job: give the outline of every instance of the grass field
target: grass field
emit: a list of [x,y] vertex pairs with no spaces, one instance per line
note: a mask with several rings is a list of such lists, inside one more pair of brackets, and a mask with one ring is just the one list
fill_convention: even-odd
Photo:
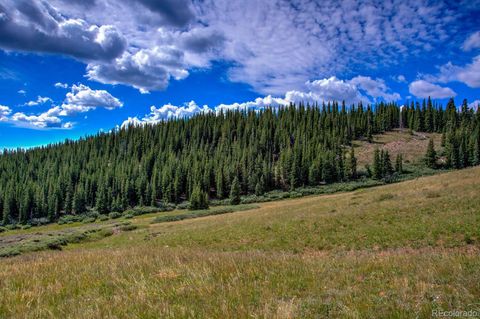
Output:
[[406,130],[395,129],[395,130],[376,135],[374,134],[373,143],[369,143],[365,141],[357,141],[353,144],[356,148],[356,152],[359,168],[363,169],[366,163],[371,165],[375,148],[388,150],[393,161],[397,154],[402,154],[404,161],[408,164],[416,164],[424,157],[430,138],[433,138],[436,150],[441,150],[441,134],[435,133],[424,133],[410,132]]
[[[434,310],[478,310],[480,295],[480,167],[406,181],[400,183],[337,194],[308,197],[264,203],[250,209],[203,217],[165,222],[157,217],[181,215],[184,211],[148,214],[132,218],[127,229],[113,231],[109,236],[96,236],[61,246],[62,250],[49,250],[0,259],[0,318],[416,318],[430,318]],[[0,234],[0,243],[16,236],[43,236],[47,233],[85,230],[83,224],[50,225]],[[124,220],[99,222],[95,227],[119,227]]]

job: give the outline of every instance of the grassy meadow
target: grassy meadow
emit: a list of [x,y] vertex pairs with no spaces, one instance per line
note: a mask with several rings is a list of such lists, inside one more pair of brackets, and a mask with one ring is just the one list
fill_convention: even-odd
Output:
[[[164,216],[184,215],[185,211],[154,213],[123,219],[96,223],[95,227],[113,230],[106,236],[97,235],[68,243],[57,249],[28,253],[0,260],[0,318],[416,318],[430,318],[433,310],[470,310],[480,299],[480,196],[480,167],[344,193],[262,203],[255,206],[204,217],[199,211],[195,217],[174,221]],[[1,233],[0,240],[5,247],[19,236],[44,236],[49,233],[86,231],[84,223],[66,225],[50,225]]]

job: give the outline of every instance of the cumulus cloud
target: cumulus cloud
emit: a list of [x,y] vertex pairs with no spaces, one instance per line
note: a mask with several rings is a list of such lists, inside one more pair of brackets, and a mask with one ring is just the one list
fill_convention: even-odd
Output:
[[206,104],[202,107],[198,106],[194,101],[191,101],[181,106],[177,106],[170,104],[163,105],[162,107],[157,108],[154,106],[150,106],[150,113],[142,118],[141,120],[136,117],[130,117],[122,123],[121,127],[125,127],[131,125],[149,124],[153,124],[170,119],[175,118],[183,118],[190,117],[196,114],[203,112],[211,112],[212,110]]
[[480,104],[480,99],[478,99],[468,104],[469,109],[473,109],[474,111],[478,111]]
[[453,90],[447,87],[442,87],[438,85],[428,82],[424,80],[419,80],[412,82],[409,86],[409,92],[417,97],[424,98],[432,97],[433,98],[446,98],[453,97],[457,95]]
[[47,103],[48,102],[53,102],[53,100],[51,98],[47,97],[38,96],[36,100],[29,101],[24,104],[27,106],[35,106]]
[[194,18],[194,14],[189,0],[164,0],[160,1],[154,0],[123,0],[126,1],[137,2],[142,4],[142,5],[160,16],[162,22],[172,26],[179,27],[184,27],[188,25]]
[[72,19],[66,18],[53,7],[44,1],[32,0],[6,0],[0,6],[0,47],[5,49],[25,51],[65,54],[82,60],[110,60],[120,55],[126,49],[126,41],[122,35],[113,25],[93,25],[81,19]]
[[[449,39],[461,30],[462,17],[472,12],[477,2],[462,3],[458,10],[451,10],[445,1],[409,0],[378,1],[374,0],[344,1],[280,0],[264,1],[194,0],[88,0],[84,1],[51,0],[47,1],[35,0],[3,0],[0,11],[0,47],[12,50],[59,53],[83,60],[87,65],[87,77],[103,83],[130,85],[142,91],[164,90],[171,79],[184,79],[193,68],[209,68],[213,61],[226,61],[231,66],[228,71],[229,80],[250,84],[258,93],[279,95],[289,90],[304,90],[306,81],[342,73],[348,76],[361,73],[366,69],[397,65],[412,56],[420,59],[423,52],[442,48],[442,52],[448,52]],[[176,66],[164,62],[162,56],[175,58]]]
[[58,116],[60,110],[59,107],[54,107],[45,112],[41,113],[38,115],[28,115],[22,112],[18,112],[13,114],[9,120],[15,124],[15,125],[30,128],[44,129],[55,128],[72,128],[72,123],[70,122],[62,123],[62,120]]
[[60,88],[64,89],[68,88],[68,84],[59,82],[55,83],[54,86],[56,88]]
[[[17,112],[10,116],[11,110],[0,107],[0,118],[4,121],[12,122],[15,125],[29,128],[44,129],[58,128],[69,129],[73,128],[73,123],[64,119],[80,113],[84,113],[100,107],[112,110],[123,106],[122,102],[105,90],[94,90],[87,86],[82,84],[71,86],[71,91],[67,93],[63,103],[59,106],[53,106],[46,111],[34,114],[28,114],[24,112]],[[45,101],[54,102],[49,98],[45,98],[39,96],[36,101],[31,101],[30,105],[37,105]]]
[[[369,103],[379,97],[388,101],[394,101],[399,98],[398,93],[388,93],[390,90],[381,79],[374,80],[368,77],[360,77],[345,81],[333,77],[306,82],[305,86],[310,90],[306,91],[289,91],[282,97],[274,97],[270,95],[263,97],[259,97],[254,100],[240,103],[220,104],[214,107],[209,107],[207,104],[200,108],[195,101],[191,101],[181,106],[167,104],[160,107],[151,106],[150,113],[141,118],[135,117],[130,117],[122,123],[121,127],[132,125],[154,124],[168,119],[177,118],[190,117],[196,114],[204,112],[222,112],[235,110],[258,111],[268,107],[277,108],[300,102],[312,104],[318,103],[344,100],[349,104],[362,102]],[[363,95],[361,91],[365,92]]]
[[147,93],[151,90],[162,90],[166,88],[171,77],[179,80],[188,76],[188,71],[183,68],[183,52],[171,47],[155,47],[151,49],[140,50],[134,54],[126,52],[119,58],[115,59],[114,63],[106,64],[102,63],[98,64],[89,64],[87,70],[87,75],[89,79],[108,84],[123,84],[130,85],[138,89],[143,93]]
[[462,49],[465,51],[469,51],[478,48],[480,48],[480,31],[477,31],[469,36],[465,41],[462,46]]
[[105,90],[94,90],[82,84],[72,86],[71,92],[67,93],[65,100],[58,115],[65,116],[74,114],[87,112],[98,107],[107,108],[105,109],[111,110],[122,107],[123,103],[118,99]]
[[[198,5],[200,18],[212,28],[222,30],[226,39],[224,53],[225,59],[234,61],[235,65],[230,71],[229,75],[232,80],[251,84],[257,91],[268,94],[279,94],[291,89],[301,89],[305,81],[311,79],[312,75],[324,76],[346,72],[359,73],[367,67],[375,68],[398,64],[411,55],[419,57],[421,52],[430,51],[445,44],[444,40],[457,31],[457,25],[450,23],[463,13],[459,11],[452,12],[445,3],[409,0],[405,1],[314,1],[247,1],[207,0]],[[249,23],[244,23],[247,16]]]
[[427,81],[445,83],[456,81],[463,82],[468,86],[472,88],[480,88],[480,55],[473,58],[472,62],[462,66],[455,65],[451,62],[449,62],[439,67],[438,66],[439,72],[435,75],[426,74],[428,75],[422,75],[423,79]]
[[395,77],[395,80],[400,83],[406,83],[407,81],[404,75],[397,75],[399,76]]
[[8,119],[8,115],[11,114],[12,110],[8,107],[3,105],[0,105],[0,121],[7,121]]
[[26,93],[26,91],[22,89],[20,90],[18,90],[17,93],[23,95],[27,94]]

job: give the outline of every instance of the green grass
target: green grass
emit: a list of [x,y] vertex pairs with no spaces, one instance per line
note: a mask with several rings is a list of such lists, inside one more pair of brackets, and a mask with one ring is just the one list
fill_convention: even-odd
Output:
[[154,223],[171,222],[183,220],[203,217],[224,214],[229,213],[249,210],[254,209],[260,207],[255,205],[235,205],[237,206],[218,207],[210,209],[200,210],[196,210],[179,213],[167,214],[160,216],[154,218],[151,223],[154,224]]
[[[243,211],[203,216],[209,212],[222,211],[222,206],[199,212],[173,211],[135,216],[128,220],[105,221],[97,224],[112,231],[110,236],[69,243],[62,251],[48,250],[0,259],[0,318],[223,318],[430,318],[433,310],[471,310],[480,299],[480,198],[480,167],[399,182],[350,192],[320,195],[262,203],[258,207]],[[25,230],[6,231],[0,235],[4,239],[13,236],[75,231],[92,226],[78,223],[69,225],[47,225]],[[186,214],[194,217],[178,221],[151,223],[157,218],[172,218]],[[109,225],[119,222],[118,231]]]

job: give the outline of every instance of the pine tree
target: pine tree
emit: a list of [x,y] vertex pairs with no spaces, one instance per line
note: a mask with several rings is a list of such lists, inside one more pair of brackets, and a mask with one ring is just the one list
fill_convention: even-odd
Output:
[[240,204],[241,199],[240,198],[240,185],[237,177],[235,177],[232,183],[230,193],[230,204],[232,205],[236,205]]
[[98,212],[102,214],[106,214],[110,212],[109,208],[106,185],[102,184],[101,184],[98,189],[96,197],[96,208]]
[[383,177],[392,175],[393,171],[393,168],[388,150],[385,150],[385,153],[384,151],[382,159]]
[[355,179],[357,176],[357,160],[355,156],[354,147],[351,147],[349,160],[348,163],[348,175],[351,180]]
[[86,212],[86,206],[84,194],[82,189],[78,188],[74,194],[73,199],[72,209],[74,214],[82,214]]
[[424,160],[427,167],[432,168],[436,168],[437,155],[435,150],[434,145],[433,139],[430,139],[429,142],[425,156],[425,158]]
[[263,195],[265,191],[264,190],[264,184],[263,175],[257,183],[255,187],[255,195],[257,196],[261,196]]
[[398,174],[402,174],[403,172],[403,158],[402,154],[397,154],[395,162],[395,170]]
[[383,178],[384,173],[383,175],[382,160],[380,151],[378,148],[374,150],[374,159],[372,167],[372,174],[374,179],[379,179]]
[[208,209],[209,205],[208,204],[208,199],[207,194],[202,191],[200,186],[196,185],[193,189],[190,199],[190,202],[189,209],[192,210]]

